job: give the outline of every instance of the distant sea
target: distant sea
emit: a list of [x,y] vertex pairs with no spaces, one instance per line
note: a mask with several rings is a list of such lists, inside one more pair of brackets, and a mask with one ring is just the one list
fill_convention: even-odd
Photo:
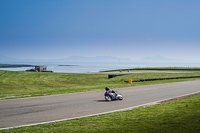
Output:
[[[57,73],[87,73],[98,72],[107,70],[126,69],[136,68],[155,67],[200,67],[200,63],[156,63],[134,62],[93,62],[54,62],[56,63],[50,62],[42,62],[44,63],[38,62],[23,62],[21,63],[5,63],[8,64],[19,64],[38,65],[43,65],[47,66],[47,70],[50,70]],[[20,67],[16,68],[0,68],[0,70],[17,71],[24,71],[28,69],[30,69],[33,67]]]

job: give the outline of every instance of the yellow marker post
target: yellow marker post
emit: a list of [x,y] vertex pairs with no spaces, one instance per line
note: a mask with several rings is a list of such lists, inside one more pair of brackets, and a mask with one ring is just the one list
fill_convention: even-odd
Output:
[[129,79],[128,82],[130,84],[132,84],[132,79]]

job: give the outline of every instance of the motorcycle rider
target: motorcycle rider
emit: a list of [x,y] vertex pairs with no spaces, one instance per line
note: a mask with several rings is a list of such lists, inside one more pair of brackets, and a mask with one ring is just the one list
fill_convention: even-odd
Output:
[[117,93],[113,90],[111,90],[107,87],[106,86],[105,90],[111,93],[116,97],[117,97]]

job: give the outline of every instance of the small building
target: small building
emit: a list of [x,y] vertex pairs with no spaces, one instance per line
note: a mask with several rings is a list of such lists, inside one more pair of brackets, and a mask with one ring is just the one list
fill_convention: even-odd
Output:
[[42,71],[46,71],[47,69],[47,67],[45,66],[35,66],[35,71],[42,72]]
[[47,71],[47,66],[35,66],[35,69],[34,67],[31,69],[25,70],[27,71],[40,72],[54,72],[52,71]]

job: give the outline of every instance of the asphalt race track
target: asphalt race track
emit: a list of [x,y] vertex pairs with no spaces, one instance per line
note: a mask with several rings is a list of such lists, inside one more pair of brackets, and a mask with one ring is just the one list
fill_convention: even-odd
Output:
[[149,103],[152,103],[181,96],[200,92],[200,79],[195,81],[190,81],[184,82],[172,83],[153,85],[134,87],[115,89],[122,94],[124,99],[122,101],[118,101],[106,102],[104,99],[104,90],[98,91],[87,92],[68,94],[38,97],[18,99],[8,100],[4,100],[0,101],[0,129],[5,129],[15,127],[27,126],[65,120],[82,117],[94,115],[127,109],[132,108]]

